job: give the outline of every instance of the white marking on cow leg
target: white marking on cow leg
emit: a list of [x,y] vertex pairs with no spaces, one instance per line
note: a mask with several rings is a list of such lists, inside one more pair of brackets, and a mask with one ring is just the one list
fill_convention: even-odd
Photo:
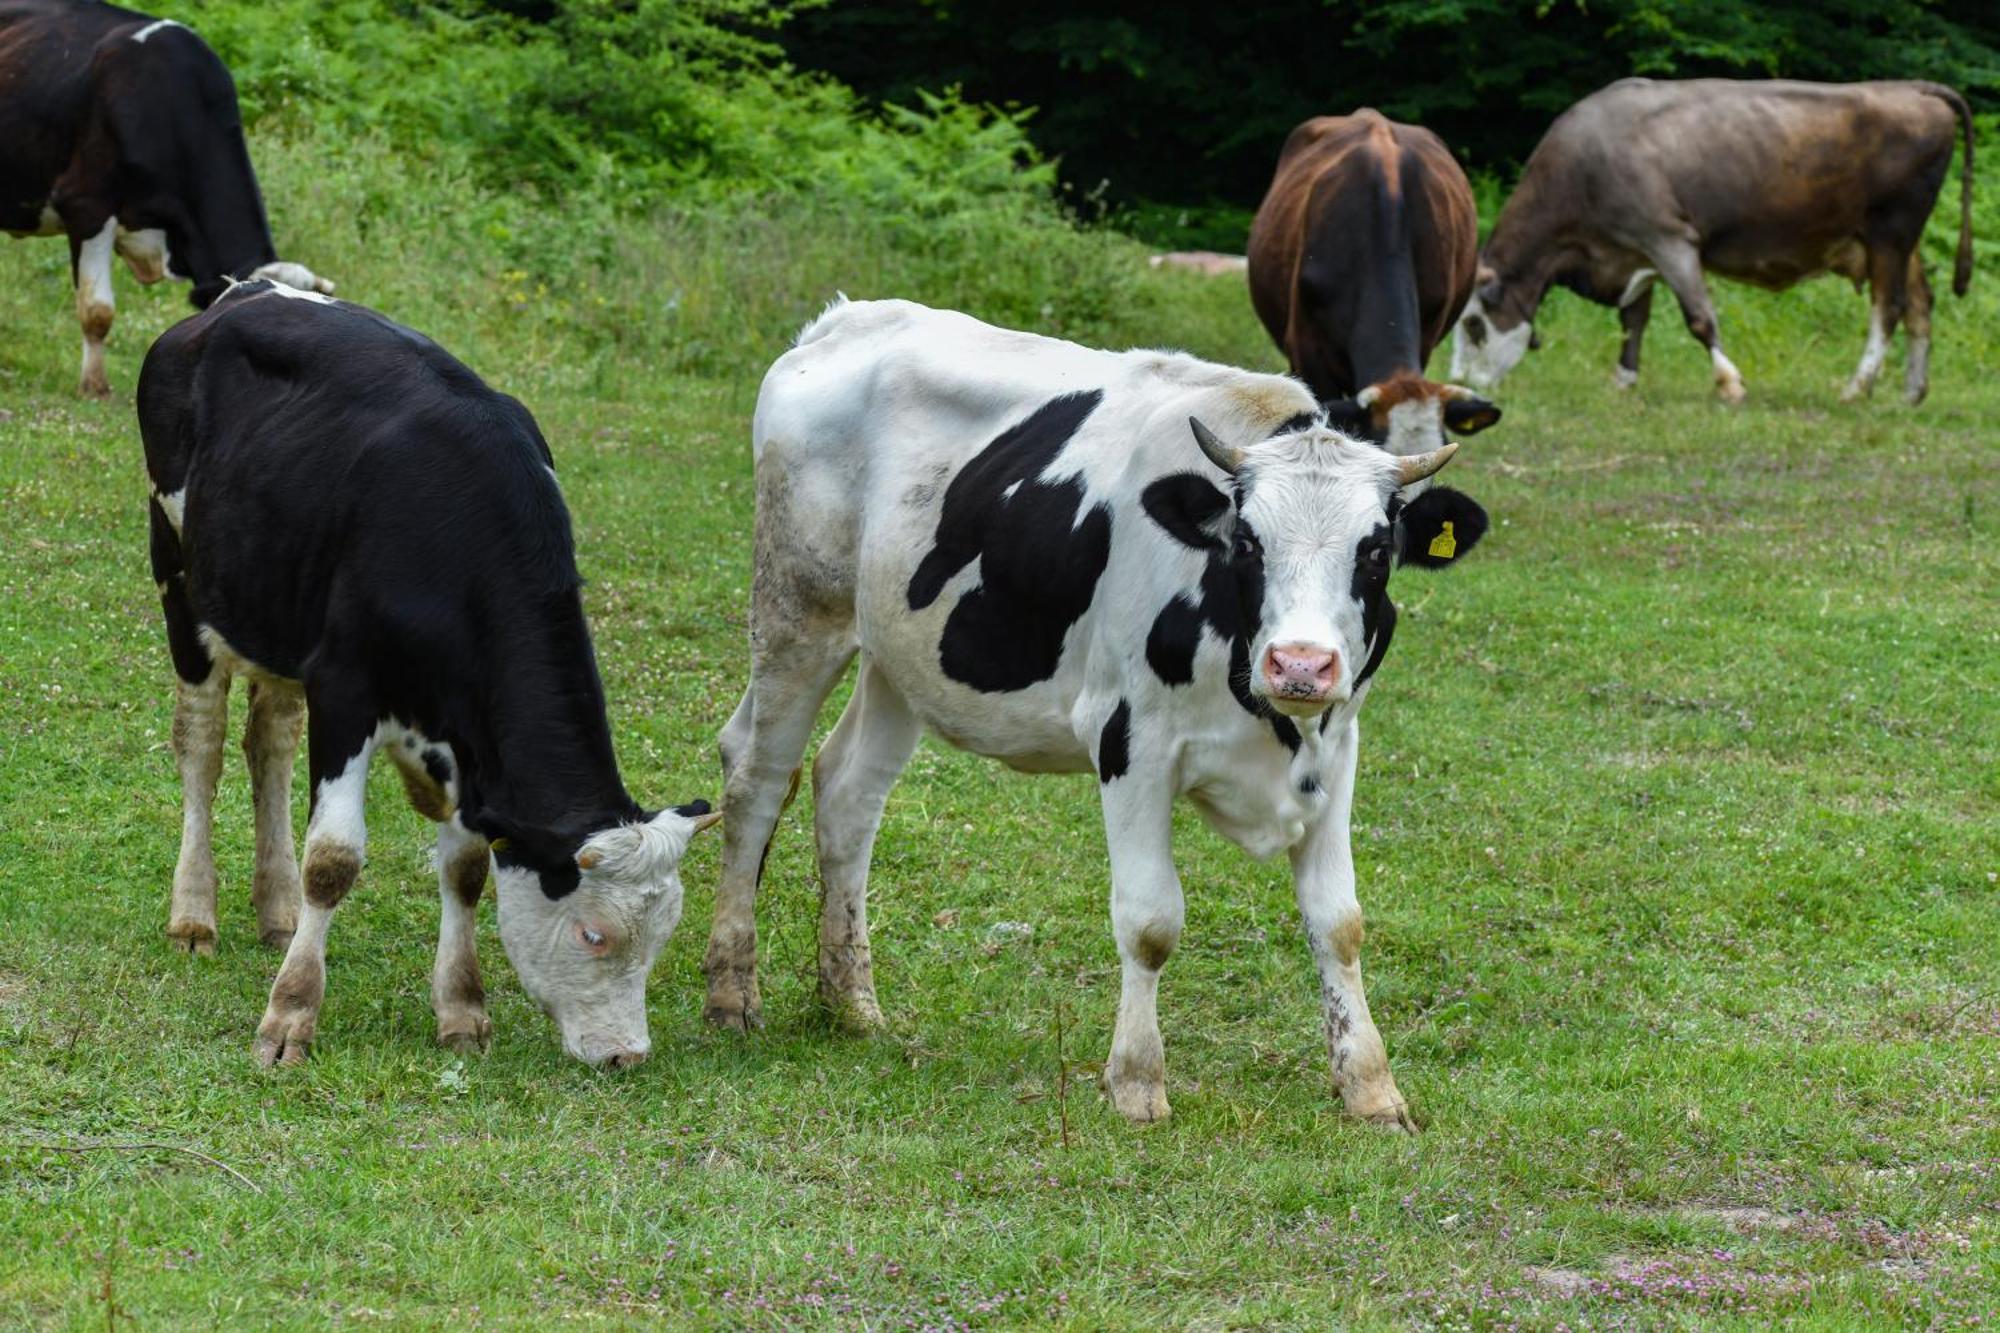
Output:
[[78,256],[76,276],[76,306],[83,337],[79,392],[86,396],[103,397],[110,393],[105,367],[105,342],[115,317],[115,300],[111,282],[117,226],[115,219],[108,219],[99,233],[82,244]]
[[153,490],[153,497],[177,535],[181,532],[184,520],[184,509],[186,490],[184,488],[169,495]]
[[1657,271],[1650,268],[1639,268],[1632,273],[1616,304],[1622,309],[1630,305],[1649,290],[1658,276]]
[[1934,298],[1920,253],[1912,253],[1908,261],[1906,280],[1907,303],[1903,323],[1907,338],[1905,366],[1905,399],[1912,406],[1920,404],[1928,394],[1929,364]]
[[711,933],[703,963],[707,984],[706,1021],[728,1029],[744,1032],[761,1025],[761,1003],[756,976],[755,900],[763,864],[778,818],[796,792],[804,752],[817,712],[854,652],[846,627],[837,639],[823,641],[779,633],[753,612],[751,734],[725,784],[723,799],[725,841]]
[[872,851],[887,796],[922,736],[923,725],[888,680],[864,660],[852,699],[817,756],[813,768],[815,834],[822,888],[818,976],[819,996],[841,1027],[865,1033],[885,1025],[874,987],[865,897]]
[[159,229],[145,229],[126,231],[121,228],[117,235],[115,246],[117,253],[126,260],[136,280],[145,285],[151,285],[172,274],[172,258],[168,249],[165,230]]
[[1738,405],[1746,399],[1746,392],[1740,372],[1723,352],[1718,343],[1710,348],[1718,394],[1727,404]]
[[1910,405],[1914,406],[1922,403],[1927,395],[1929,375],[1930,337],[1911,334],[1908,340],[1905,371],[1905,398]]
[[168,935],[181,948],[200,954],[213,954],[216,935],[217,876],[211,842],[213,800],[222,765],[230,675],[218,665],[200,685],[177,679],[172,739],[182,784],[183,832],[173,883]]
[[1164,1048],[1156,1017],[1159,974],[1179,941],[1184,923],[1184,898],[1171,852],[1172,791],[1145,779],[1143,769],[1133,768],[1121,779],[1100,785],[1111,867],[1111,916],[1121,964],[1121,992],[1115,1034],[1103,1077],[1116,1109],[1130,1122],[1145,1123],[1166,1119],[1170,1112],[1165,1086]]
[[440,884],[441,917],[437,952],[432,981],[432,1002],[437,1021],[437,1039],[440,1045],[464,1052],[485,1051],[491,1034],[476,949],[476,912],[487,878],[489,850],[485,839],[465,829],[455,816],[437,825],[436,857]]
[[1389,1068],[1386,1050],[1369,1012],[1358,962],[1364,927],[1355,889],[1350,837],[1350,814],[1358,747],[1358,723],[1352,719],[1328,738],[1332,746],[1327,803],[1291,854],[1297,900],[1321,982],[1322,1006],[1334,1079],[1349,1114],[1388,1128],[1415,1133],[1415,1126]]
[[1869,396],[1886,360],[1888,348],[1888,336],[1880,310],[1871,308],[1869,328],[1863,353],[1852,378],[1842,393],[1842,401],[1851,401]]
[[301,878],[294,848],[291,812],[292,775],[305,716],[303,695],[296,687],[273,681],[252,681],[243,749],[251,778],[256,831],[256,855],[252,899],[258,916],[260,940],[269,947],[286,949],[297,926],[302,896]]
[[1639,372],[1635,369],[1629,368],[1621,364],[1614,368],[1613,376],[1614,386],[1622,390],[1629,389],[1635,386],[1639,380]]
[[260,1065],[301,1063],[309,1053],[325,991],[325,944],[332,915],[357,878],[366,851],[365,796],[368,765],[377,741],[372,735],[337,775],[320,782],[307,832],[304,865],[304,904],[298,926],[274,984],[253,1048]]
[[178,21],[169,19],[158,19],[143,28],[133,35],[132,40],[136,43],[143,44],[151,37],[165,29],[174,28],[186,28],[184,24]]

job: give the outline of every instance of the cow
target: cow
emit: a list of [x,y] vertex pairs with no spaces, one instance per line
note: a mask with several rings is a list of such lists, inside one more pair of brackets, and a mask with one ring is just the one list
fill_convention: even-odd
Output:
[[1455,492],[1434,487],[1406,506],[1399,491],[1431,476],[1458,446],[1404,459],[1330,429],[1300,382],[1153,350],[1113,353],[986,325],[962,314],[888,301],[837,304],[807,327],[765,376],[753,419],[756,494],[748,688],[721,734],[725,847],[706,967],[708,1021],[744,1031],[761,1023],[755,952],[755,892],[775,822],[793,789],[818,708],[858,651],[861,662],[851,701],[813,761],[814,820],[823,898],[818,959],[819,997],[845,1027],[879,1027],[865,899],[871,850],[889,790],[927,726],[954,745],[1029,771],[1096,774],[1111,862],[1111,915],[1123,979],[1106,1083],[1117,1111],[1139,1123],[1169,1114],[1155,993],[1183,929],[1183,900],[1169,842],[1174,801],[1185,795],[1211,825],[1259,859],[1287,851],[1319,980],[1335,1081],[1351,1114],[1391,1127],[1414,1128],[1367,1007],[1358,963],[1362,938],[1348,828],[1361,705],[1395,626],[1386,584],[1396,559],[1444,566],[1470,546]]
[[[531,414],[428,339],[363,308],[262,279],[238,285],[157,340],[143,364],[137,401],[150,483],[151,556],[177,681],[172,739],[183,789],[183,832],[167,935],[194,953],[214,949],[217,883],[209,836],[232,678],[250,686],[245,737],[257,827],[253,898],[264,941],[286,949],[253,1049],[265,1066],[306,1059],[322,1005],[328,925],[364,862],[364,792],[371,755],[387,752],[416,811],[434,822],[442,917],[431,992],[439,1042],[460,1050],[484,1049],[491,1033],[475,949],[474,918],[491,862],[503,945],[526,990],[556,1021],[565,1050],[592,1065],[624,1067],[647,1057],[646,975],[682,912],[678,866],[692,835],[720,818],[699,801],[651,814],[629,797],[619,774],[574,561],[571,525],[547,446]],[[288,800],[303,718],[311,797],[302,876],[293,849]]]
[[177,22],[90,0],[0,0],[0,229],[19,237],[67,235],[83,342],[80,393],[106,397],[105,343],[115,315],[113,256],[122,256],[142,285],[170,277],[192,281],[192,303],[203,310],[234,280],[268,278],[305,290],[330,294],[334,285],[299,263],[278,260],[242,129],[233,79],[219,58],[192,30]]
[[1614,382],[1627,389],[1637,382],[1640,348],[1657,279],[1674,294],[1692,335],[1708,349],[1720,398],[1734,405],[1746,397],[1741,373],[1724,353],[1703,271],[1778,291],[1828,270],[1870,287],[1871,315],[1865,349],[1842,398],[1851,400],[1871,393],[1899,320],[1908,329],[1904,392],[1913,406],[1928,394],[1932,295],[1918,247],[1950,164],[1956,129],[1964,130],[1961,208],[1953,292],[1963,297],[1972,274],[1973,127],[1969,107],[1956,90],[1926,81],[1888,81],[1838,85],[1789,81],[1655,80],[1628,77],[1586,98],[1562,114],[1534,150],[1485,247],[1479,282],[1457,326],[1452,374],[1486,387],[1511,370],[1531,346],[1534,315],[1552,284],[1618,309],[1625,336]]
[[1429,130],[1392,121],[1365,107],[1346,117],[1316,117],[1295,127],[1283,146],[1274,178],[1253,222],[1248,242],[1248,273],[1253,307],[1292,367],[1333,415],[1332,424],[1380,443],[1400,457],[1433,450],[1446,443],[1445,428],[1470,435],[1498,421],[1500,409],[1461,386],[1428,382],[1422,375],[1431,351],[1444,338],[1471,291],[1477,251],[1477,216],[1469,182],[1440,138]]

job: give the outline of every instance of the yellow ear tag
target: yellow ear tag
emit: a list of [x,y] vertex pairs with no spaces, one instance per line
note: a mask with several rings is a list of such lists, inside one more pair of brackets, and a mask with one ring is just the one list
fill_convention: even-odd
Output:
[[1453,521],[1447,520],[1442,523],[1441,530],[1428,546],[1428,556],[1449,560],[1455,556],[1456,546]]

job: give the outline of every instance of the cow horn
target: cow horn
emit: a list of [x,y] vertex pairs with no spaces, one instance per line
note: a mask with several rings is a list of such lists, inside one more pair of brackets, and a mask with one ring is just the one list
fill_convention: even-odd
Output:
[[1224,443],[1196,418],[1190,416],[1189,423],[1196,440],[1205,456],[1220,469],[1233,476],[1238,472],[1244,460],[1244,453],[1242,449]]
[[1448,463],[1459,447],[1454,441],[1434,451],[1398,459],[1399,468],[1397,478],[1397,487],[1405,487],[1433,475]]
[[1380,398],[1382,393],[1381,386],[1377,384],[1368,386],[1355,395],[1354,402],[1363,409],[1371,409]]

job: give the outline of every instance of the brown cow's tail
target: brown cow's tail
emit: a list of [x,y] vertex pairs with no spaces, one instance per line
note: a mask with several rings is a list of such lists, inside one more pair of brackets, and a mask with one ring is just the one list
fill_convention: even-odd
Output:
[[1945,85],[1927,82],[1920,85],[1924,91],[1946,102],[1956,113],[1964,135],[1963,164],[1961,186],[1961,219],[1953,282],[1954,296],[1963,297],[1968,290],[1973,270],[1972,222],[1974,131],[1971,108],[1960,93]]

